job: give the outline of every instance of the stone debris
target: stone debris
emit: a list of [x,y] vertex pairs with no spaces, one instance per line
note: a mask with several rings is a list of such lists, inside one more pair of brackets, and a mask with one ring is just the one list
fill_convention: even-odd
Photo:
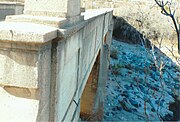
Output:
[[[106,94],[104,114],[104,120],[107,121],[153,121],[168,120],[172,120],[173,116],[173,112],[169,110],[169,105],[175,102],[174,98],[180,95],[180,80],[179,76],[180,72],[180,67],[176,65],[173,61],[157,49],[156,47],[154,51],[150,49],[146,49],[140,45],[132,45],[118,41],[114,40],[113,39],[111,49],[112,51],[109,72],[109,78],[106,84]],[[157,66],[161,67],[163,64],[161,71]],[[150,54],[154,54],[154,56]]]

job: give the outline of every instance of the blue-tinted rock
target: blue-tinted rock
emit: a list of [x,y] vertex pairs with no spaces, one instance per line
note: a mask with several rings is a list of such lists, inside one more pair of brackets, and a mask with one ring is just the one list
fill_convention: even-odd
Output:
[[169,95],[174,96],[174,95],[172,91],[167,91]]
[[115,115],[115,113],[113,112],[110,113],[113,115]]
[[174,88],[179,90],[180,89],[179,84],[175,84],[177,85],[174,85]]
[[130,99],[129,102],[134,106],[137,108],[139,107],[139,103],[136,101],[132,99]]
[[147,91],[146,91],[144,86],[143,85],[139,85],[140,90],[144,93],[147,93]]
[[173,117],[172,115],[168,114],[167,114],[163,117],[163,121],[172,121]]
[[153,108],[151,108],[151,111],[153,112],[157,111]]
[[112,111],[116,111],[116,108],[112,108]]
[[119,112],[120,111],[123,109],[119,106],[116,106],[116,108]]
[[158,105],[163,106],[164,102],[165,101],[159,100],[161,101],[157,100],[154,102]]
[[123,91],[123,94],[122,92],[121,96],[128,97],[129,97],[129,93],[127,91]]
[[130,109],[134,112],[137,112],[137,109],[134,108]]
[[124,84],[124,88],[128,90],[132,89],[132,87],[130,87],[130,86],[126,84],[125,86]]
[[109,112],[108,113],[107,111],[106,116],[109,116]]

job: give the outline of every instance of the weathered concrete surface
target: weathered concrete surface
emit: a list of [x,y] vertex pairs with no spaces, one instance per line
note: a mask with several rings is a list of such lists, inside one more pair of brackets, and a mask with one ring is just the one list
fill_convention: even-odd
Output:
[[67,19],[65,18],[54,17],[40,16],[27,15],[21,14],[23,15],[19,15],[13,16],[15,15],[11,16],[6,16],[6,22],[26,22],[40,24],[47,25],[52,27],[56,27],[57,28],[61,26],[64,26],[64,23],[68,22],[67,21]]
[[[7,21],[0,23],[0,44],[1,42],[0,51],[0,61],[3,61],[0,65],[1,72],[0,73],[0,85],[1,83],[0,99],[3,99],[0,104],[5,106],[0,112],[0,113],[12,115],[12,118],[6,118],[6,116],[0,120],[5,121],[3,120],[11,121],[16,119],[22,121],[28,118],[28,121],[78,121],[81,110],[80,108],[81,98],[86,84],[95,61],[98,54],[104,54],[102,47],[105,45],[110,44],[111,38],[107,38],[107,33],[112,34],[112,9],[103,9],[96,14],[95,10],[82,14],[86,20],[81,21],[78,23],[60,28],[56,26],[50,27],[47,23],[53,20],[53,25],[58,25],[58,21],[65,20],[60,18],[42,17],[36,18],[32,21],[28,22],[23,22],[27,20],[19,19],[13,19],[16,21],[7,18]],[[98,111],[99,106],[103,106],[103,103],[94,106],[94,113]],[[15,106],[22,109],[19,110],[21,114],[16,114],[17,111],[13,111]],[[97,92],[95,95],[97,101],[101,101],[97,96]],[[9,96],[13,98],[10,103],[8,97]],[[98,83],[104,82],[104,80],[99,79]],[[100,64],[101,71],[104,60]],[[33,18],[31,15],[24,15],[27,17]],[[32,22],[38,20],[37,25]],[[18,103],[11,106],[11,102]],[[27,102],[23,105],[21,105],[22,102]],[[101,92],[103,90],[97,90]],[[31,108],[29,112],[28,108]],[[74,3],[70,5],[77,4]]]
[[[15,119],[21,121],[28,119],[28,121],[45,121],[49,120],[49,105],[50,89],[51,67],[51,43],[48,42],[57,37],[57,29],[55,28],[29,23],[22,23],[0,22],[1,29],[0,38],[0,58],[1,62],[0,69],[0,85],[2,86],[1,93],[2,93],[1,98],[1,104],[3,106],[0,112],[7,115],[0,119],[3,121],[12,121]],[[6,118],[8,114],[13,117]],[[33,100],[27,100],[31,98]],[[18,108],[17,112],[15,108]]]
[[[38,51],[31,50],[31,48],[22,49],[18,48],[8,48],[8,47],[0,49],[0,58],[2,62],[0,66],[1,72],[1,81],[0,83],[3,89],[1,89],[1,105],[5,106],[0,108],[2,108],[0,112],[3,113],[5,112],[8,115],[12,116],[12,118],[6,118],[6,119],[11,121],[16,118],[13,117],[19,118],[16,120],[24,120],[28,118],[29,121],[40,120],[48,120],[49,110],[48,111],[49,107],[50,81],[51,51],[51,45],[47,45],[49,46],[44,46],[40,47]],[[36,99],[34,100],[27,100],[29,99]],[[7,97],[9,99],[3,99]],[[33,87],[34,91],[31,90]],[[14,92],[14,88],[15,90],[17,92]],[[19,109],[17,110],[17,112],[15,108]],[[18,45],[17,42],[16,45]],[[19,47],[21,46],[16,46]],[[3,94],[6,93],[8,94]],[[30,108],[32,109],[27,109]],[[21,116],[24,115],[26,116]]]
[[[55,28],[29,23],[21,23],[5,22],[1,22],[0,25],[1,28],[0,33],[1,44],[0,47],[0,59],[2,63],[1,62],[0,69],[1,67],[0,74],[0,84],[20,87],[33,88],[38,88],[38,61],[42,60],[40,56],[44,54],[46,51],[46,47],[48,46],[41,46],[41,47],[37,44],[44,43],[45,43],[51,40],[56,37],[57,37],[57,29]],[[23,44],[19,43],[23,41]],[[27,50],[28,51],[23,51],[23,50]],[[48,55],[50,54],[46,54],[44,55]]]
[[97,120],[96,117],[96,115],[94,115],[95,97],[96,99],[98,86],[98,81],[100,65],[100,52],[99,52],[95,62],[88,79],[82,95],[81,100],[81,111],[80,115],[82,122],[83,120],[90,121]]
[[4,41],[25,42],[23,43],[44,43],[49,41],[57,37],[57,28],[55,28],[43,25],[36,24],[23,22],[0,22],[1,29],[0,32],[0,39]]

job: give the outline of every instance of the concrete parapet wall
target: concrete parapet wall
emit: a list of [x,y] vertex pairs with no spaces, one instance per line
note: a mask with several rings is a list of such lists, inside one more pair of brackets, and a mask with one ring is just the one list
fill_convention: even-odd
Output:
[[98,112],[100,106],[103,106],[103,84],[106,79],[106,73],[102,72],[107,68],[108,62],[107,58],[108,54],[108,48],[102,48],[105,46],[109,46],[111,41],[112,31],[113,26],[112,19],[112,10],[108,9],[104,9],[100,10],[91,10],[82,14],[85,19],[78,22],[78,23],[62,28],[53,27],[47,26],[46,22],[39,24],[33,24],[33,22],[22,22],[22,20],[13,22],[0,22],[0,62],[1,60],[0,69],[0,113],[4,117],[0,117],[0,121],[55,121],[79,121],[81,97],[93,66],[96,60],[96,58],[100,53],[100,68],[97,93],[95,93],[96,99],[92,100],[94,103],[93,113]]

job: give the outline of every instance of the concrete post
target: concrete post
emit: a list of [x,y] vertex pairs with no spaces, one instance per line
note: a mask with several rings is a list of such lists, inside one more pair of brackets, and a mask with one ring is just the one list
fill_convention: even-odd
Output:
[[0,116],[0,121],[4,122],[5,121],[20,121],[18,122],[28,121],[32,122],[39,121],[49,121],[50,97],[51,70],[51,40],[57,37],[57,29],[51,27],[29,23],[21,23],[5,22],[1,22],[0,25],[0,63],[0,108],[1,108],[0,112],[1,118]]
[[103,44],[105,45],[102,45],[101,52],[100,67],[98,82],[98,88],[97,95],[95,100],[94,113],[96,113],[96,118],[94,119],[98,119],[96,120],[101,121],[103,118],[103,110],[104,106],[105,92],[105,86],[107,79],[108,69],[107,71],[109,63],[108,61],[109,49],[107,44]]
[[62,17],[69,18],[77,16],[80,16],[80,0],[26,0],[25,3],[24,13],[30,15],[34,15],[38,16],[37,15],[45,16]]

